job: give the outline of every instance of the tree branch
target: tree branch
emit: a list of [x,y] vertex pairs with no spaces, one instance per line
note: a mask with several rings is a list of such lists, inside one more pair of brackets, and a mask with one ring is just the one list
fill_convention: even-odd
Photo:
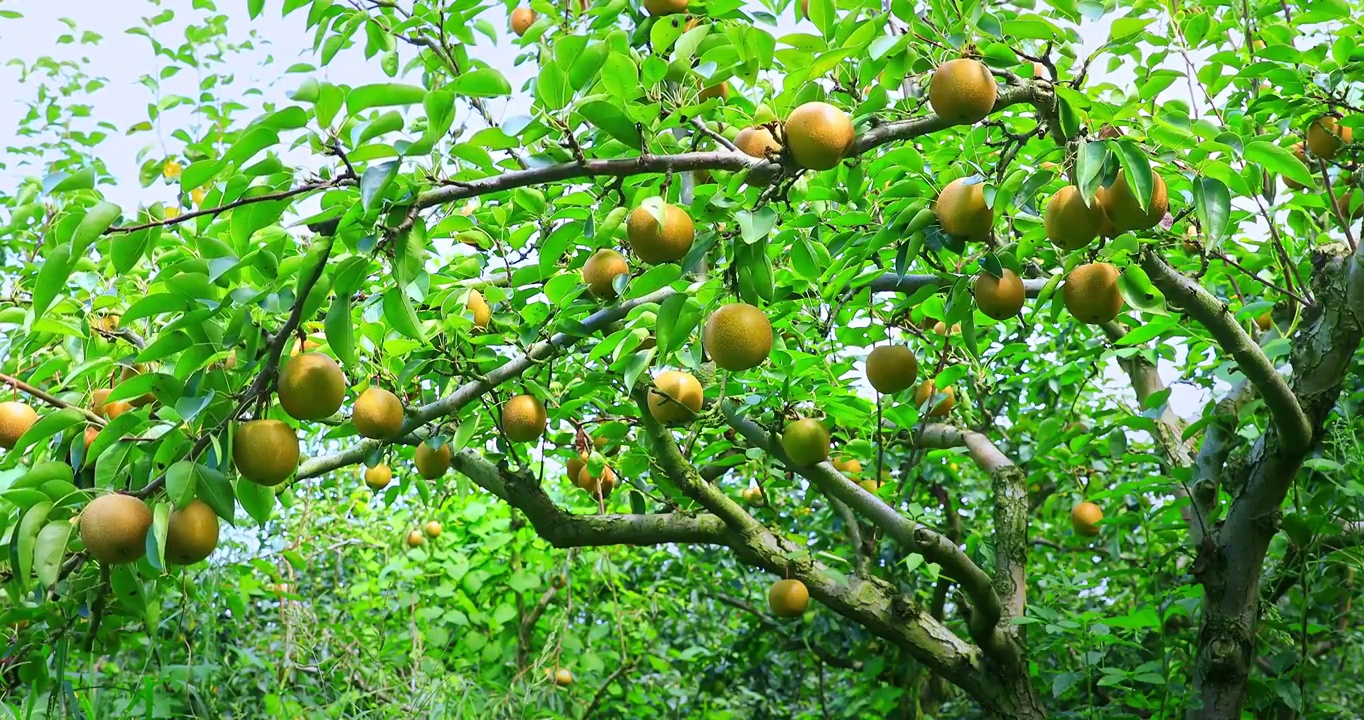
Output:
[[1263,353],[1259,346],[1232,317],[1226,303],[1209,294],[1198,282],[1179,273],[1153,252],[1148,249],[1142,253],[1142,265],[1155,285],[1167,296],[1175,300],[1185,312],[1205,327],[1218,342],[1222,349],[1231,355],[1264,400],[1285,443],[1305,446],[1312,441],[1312,427],[1287,382]]
[[[407,435],[433,419],[456,413],[462,408],[498,386],[520,375],[535,364],[548,360],[582,339],[623,318],[632,310],[641,305],[660,302],[676,292],[670,288],[665,288],[641,297],[600,310],[589,316],[574,328],[574,332],[559,332],[546,341],[535,344],[523,355],[493,370],[483,377],[462,385],[450,395],[410,411],[400,434]],[[305,462],[300,468],[296,479],[315,477],[336,469],[359,463],[373,450],[382,446],[384,441],[366,440],[344,451]]]
[[[582,178],[615,177],[709,169],[737,171],[746,170],[759,178],[777,176],[782,170],[780,163],[750,156],[731,150],[726,150],[604,160],[587,159],[468,180],[452,181],[450,185],[426,191],[419,194],[407,218],[391,231],[394,236],[409,230],[420,211],[459,200],[521,187]],[[847,156],[851,158],[888,143],[918,137],[950,127],[954,124],[934,114],[914,119],[880,124],[855,138]],[[1054,102],[1051,90],[1042,84],[1029,82],[1004,87],[998,94],[993,111],[996,112],[1013,105],[1029,103],[1048,112]]]
[[983,434],[944,424],[931,424],[920,427],[914,438],[916,446],[941,448],[965,446],[976,464],[990,475],[992,483],[995,561],[994,589],[1002,600],[1008,616],[1004,619],[1023,616],[1026,605],[1027,576],[1028,498],[1025,474]]
[[233,209],[257,203],[282,200],[319,190],[354,184],[357,180],[348,173],[344,173],[330,180],[311,182],[288,190],[249,197],[244,197],[221,206],[191,211],[172,218],[127,226],[110,227],[105,231],[105,235],[130,233],[155,227],[172,226],[206,216],[215,216]]
[[1210,524],[1217,510],[1218,492],[1225,463],[1238,437],[1236,433],[1237,419],[1240,408],[1254,396],[1253,387],[1247,379],[1243,379],[1232,388],[1227,397],[1216,403],[1213,411],[1216,416],[1206,427],[1202,444],[1192,467],[1191,501],[1202,522],[1190,526],[1191,540],[1195,546],[1201,546],[1203,539],[1203,528]]
[[73,405],[54,396],[39,388],[12,376],[0,372],[0,381],[38,399],[51,406],[61,409],[73,408],[81,411],[89,423],[102,427],[107,423],[104,419],[87,409]]
[[800,466],[792,463],[778,443],[772,442],[767,431],[757,423],[741,415],[733,403],[726,402],[720,407],[728,423],[751,443],[776,458],[790,469],[813,483],[826,494],[844,502],[906,548],[941,566],[944,573],[960,585],[975,605],[969,625],[973,639],[994,656],[1012,658],[1016,652],[997,626],[1004,609],[989,576],[952,542],[940,534],[904,516],[871,493],[846,478],[827,461],[815,466]]
[[619,545],[649,546],[669,543],[727,545],[728,541],[723,523],[714,515],[656,514],[644,515],[626,514],[576,515],[561,508],[550,498],[532,475],[501,469],[473,451],[466,450],[452,456],[452,466],[478,485],[524,513],[538,535],[558,548]]

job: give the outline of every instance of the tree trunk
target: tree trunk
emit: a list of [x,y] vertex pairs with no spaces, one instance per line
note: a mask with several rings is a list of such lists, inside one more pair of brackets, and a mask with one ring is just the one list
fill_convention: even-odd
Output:
[[1027,673],[1026,665],[1020,670],[1005,677],[1001,677],[996,685],[985,689],[985,695],[977,694],[976,699],[981,705],[985,717],[1000,720],[1045,720],[1047,715],[1038,692]]

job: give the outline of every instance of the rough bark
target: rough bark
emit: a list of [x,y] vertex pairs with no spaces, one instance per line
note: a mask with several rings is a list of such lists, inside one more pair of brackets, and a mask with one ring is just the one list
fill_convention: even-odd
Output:
[[1194,683],[1196,698],[1187,715],[1208,720],[1240,720],[1249,672],[1255,660],[1255,641],[1259,612],[1259,586],[1267,549],[1280,524],[1282,504],[1307,455],[1321,440],[1327,418],[1333,410],[1344,376],[1364,334],[1364,274],[1359,257],[1340,244],[1318,248],[1313,259],[1313,290],[1317,298],[1293,344],[1291,381],[1265,375],[1265,363],[1247,334],[1226,328],[1230,321],[1220,300],[1189,287],[1185,278],[1166,275],[1159,261],[1143,260],[1155,284],[1209,330],[1227,354],[1236,359],[1258,391],[1266,393],[1272,421],[1252,447],[1245,463],[1239,467],[1241,477],[1227,479],[1242,491],[1232,501],[1222,525],[1204,542],[1195,571],[1205,590]]

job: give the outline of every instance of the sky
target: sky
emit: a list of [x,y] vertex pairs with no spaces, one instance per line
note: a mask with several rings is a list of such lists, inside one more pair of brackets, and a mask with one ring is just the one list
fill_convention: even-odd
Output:
[[[80,60],[86,73],[108,80],[104,88],[78,101],[90,104],[94,116],[124,129],[147,118],[146,104],[155,100],[153,93],[139,82],[140,76],[157,73],[160,66],[147,38],[124,32],[141,17],[155,15],[166,7],[184,7],[188,0],[169,0],[161,5],[148,0],[65,0],[61,1],[7,0],[0,9],[23,13],[23,19],[0,21],[0,39],[10,56],[31,60],[42,55]],[[246,3],[235,0],[217,0],[218,10],[228,17],[229,38],[233,43],[251,39],[256,49],[232,56],[230,70],[238,76],[234,91],[218,90],[220,97],[235,97],[254,108],[238,119],[250,118],[263,102],[288,103],[287,93],[295,89],[307,75],[354,86],[390,80],[375,62],[364,58],[361,45],[342,51],[329,65],[312,73],[285,74],[282,70],[299,61],[317,65],[311,46],[313,33],[305,28],[306,9],[281,18],[281,1],[267,0],[265,11],[253,21],[247,16]],[[165,155],[160,145],[176,127],[193,127],[196,120],[186,109],[166,114],[158,133],[114,134],[100,147],[100,154],[119,183],[102,189],[110,200],[128,208],[154,200],[173,201],[176,190],[159,183],[146,190],[138,185],[138,152],[150,149],[153,157]],[[502,34],[497,45],[480,36],[481,45],[471,52],[506,74],[514,89],[513,98],[493,101],[488,106],[497,120],[524,112],[529,103],[520,89],[535,70],[532,63],[513,66],[516,49],[507,42],[505,13],[501,5],[493,5],[486,17]],[[14,128],[25,111],[23,101],[34,93],[19,82],[19,71],[13,66],[0,67],[0,87],[7,102],[0,102],[0,128]],[[57,38],[68,31],[62,17],[79,18],[78,30],[93,30],[104,37],[97,45],[55,45]],[[1178,414],[1194,415],[1206,400],[1204,392],[1187,386],[1175,386],[1171,401]],[[1111,15],[1080,27],[1084,43],[1078,52],[1087,53],[1107,39]],[[196,94],[198,79],[191,73],[183,72],[161,83],[161,94]],[[175,47],[184,41],[185,18],[179,17],[151,30],[161,42]],[[25,175],[42,174],[33,168],[12,167],[0,171],[0,186],[11,191]],[[1104,372],[1108,387],[1125,388],[1126,379],[1112,362]],[[775,32],[779,35],[794,31],[814,31],[807,22],[798,27],[789,16]],[[1168,383],[1178,376],[1169,363],[1162,363],[1161,375]],[[411,48],[400,48],[404,63],[413,56]],[[182,11],[187,18],[200,17],[204,11]],[[244,93],[247,88],[260,90],[259,98]],[[1118,81],[1122,78],[1110,75],[1103,80]]]

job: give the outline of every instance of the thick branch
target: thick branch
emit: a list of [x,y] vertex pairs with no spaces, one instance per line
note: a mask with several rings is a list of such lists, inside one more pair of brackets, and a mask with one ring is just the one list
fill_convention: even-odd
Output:
[[[1192,467],[1192,501],[1199,516],[1206,522],[1211,522],[1217,507],[1218,490],[1221,483],[1221,475],[1227,459],[1238,437],[1236,433],[1237,417],[1241,406],[1253,396],[1253,387],[1244,379],[1235,385],[1227,397],[1217,403],[1213,411],[1216,417],[1206,427],[1202,444]],[[1190,527],[1192,544],[1200,546],[1203,540],[1203,523],[1196,523]]]
[[994,539],[996,570],[994,581],[995,590],[1002,599],[1009,618],[1022,617],[1026,606],[1026,583],[1028,500],[1025,474],[983,434],[943,424],[923,425],[915,437],[916,444],[922,447],[946,448],[964,446],[976,464],[991,476],[994,528]]
[[561,508],[546,494],[534,477],[502,470],[476,453],[466,450],[453,456],[451,465],[478,485],[524,513],[538,535],[557,547],[626,545],[645,546],[673,543],[727,544],[724,524],[713,515],[656,514],[652,515],[618,514],[596,515],[576,515]]
[[1156,286],[1210,332],[1224,351],[1230,354],[1264,400],[1284,441],[1288,444],[1306,446],[1312,440],[1312,428],[1303,410],[1284,377],[1276,369],[1257,344],[1233,317],[1226,303],[1214,297],[1196,281],[1179,273],[1156,254],[1148,250],[1142,254],[1142,265]]
[[942,567],[944,574],[956,581],[971,599],[974,605],[970,626],[973,638],[984,648],[1001,657],[1011,656],[1008,640],[998,630],[997,625],[1003,614],[1003,607],[989,576],[952,542],[940,534],[904,516],[871,493],[846,478],[827,461],[815,466],[799,466],[790,461],[779,443],[773,442],[764,428],[757,423],[741,415],[733,403],[723,403],[722,410],[729,424],[754,445],[776,458],[793,471],[815,484],[825,494],[843,501],[899,543]]

